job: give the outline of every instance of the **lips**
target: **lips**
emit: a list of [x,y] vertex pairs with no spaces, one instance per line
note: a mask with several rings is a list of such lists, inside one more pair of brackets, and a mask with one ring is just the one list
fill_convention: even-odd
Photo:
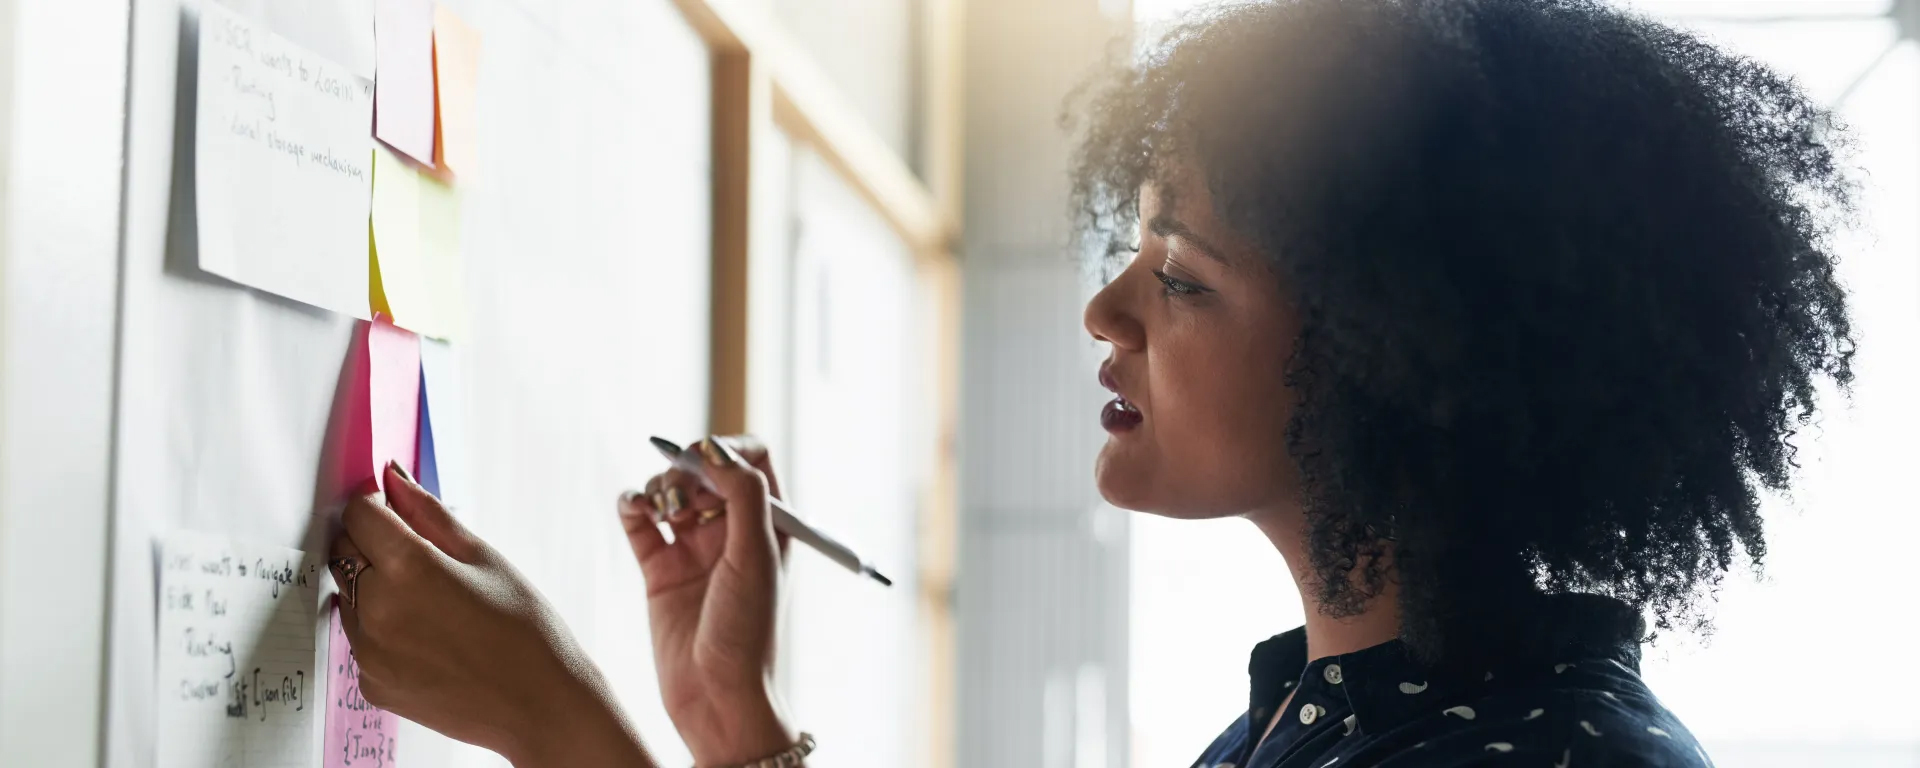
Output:
[[1121,397],[1117,397],[1103,407],[1101,415],[1102,426],[1109,432],[1117,433],[1128,431],[1140,425],[1144,419],[1141,412]]
[[1118,386],[1107,364],[1102,364],[1099,373],[1099,380],[1103,387],[1117,395],[1103,407],[1101,414],[1102,427],[1111,433],[1120,433],[1128,431],[1140,425],[1143,421],[1144,417],[1140,409],[1119,392]]

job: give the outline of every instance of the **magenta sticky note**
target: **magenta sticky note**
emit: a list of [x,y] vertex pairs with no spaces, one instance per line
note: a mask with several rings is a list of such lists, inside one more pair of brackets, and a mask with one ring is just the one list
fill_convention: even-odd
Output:
[[416,443],[419,428],[420,376],[420,340],[416,334],[394,326],[383,315],[368,324],[366,342],[367,362],[370,468],[375,478],[384,478],[384,468],[389,461],[397,461],[411,473],[416,471]]
[[392,768],[395,764],[395,748],[399,718],[368,703],[360,693],[358,666],[343,628],[337,596],[331,614],[328,657],[323,768]]
[[433,42],[434,9],[431,0],[376,0],[375,13],[376,72],[374,102],[374,132],[376,137],[396,150],[429,167],[434,166],[436,105]]

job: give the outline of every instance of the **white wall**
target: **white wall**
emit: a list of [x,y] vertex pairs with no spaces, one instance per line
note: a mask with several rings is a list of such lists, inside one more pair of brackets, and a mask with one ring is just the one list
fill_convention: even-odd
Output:
[[920,623],[917,542],[922,468],[932,420],[928,390],[913,372],[923,332],[918,323],[914,257],[878,215],[815,154],[802,148],[794,157],[795,238],[788,287],[791,311],[790,450],[784,462],[784,490],[808,518],[853,546],[896,582],[890,589],[857,577],[810,551],[796,548],[790,559],[786,631],[782,639],[786,691],[796,722],[835,749],[824,758],[834,765],[878,768],[918,763],[926,748],[927,638]]
[[[464,202],[461,243],[473,327],[454,346],[465,396],[472,502],[459,511],[474,529],[504,551],[551,601],[606,672],[659,759],[686,761],[654,688],[641,579],[617,527],[614,498],[664,467],[645,435],[698,436],[707,422],[710,109],[708,51],[667,0],[448,0],[484,36],[478,86],[480,175],[460,181]],[[352,329],[347,320],[208,277],[194,269],[189,164],[178,63],[191,60],[193,1],[145,0],[134,8],[129,132],[119,450],[108,765],[150,766],[154,742],[151,539],[174,528],[214,529],[283,546],[321,547],[330,531],[318,472],[333,395]],[[402,736],[410,766],[497,765],[497,759],[412,727]],[[354,3],[259,0],[281,13],[353,13]],[[297,41],[314,26],[290,23],[280,30]]]
[[57,768],[98,763],[110,493],[112,388],[128,3],[124,0],[9,0],[0,6],[0,207],[0,764]]

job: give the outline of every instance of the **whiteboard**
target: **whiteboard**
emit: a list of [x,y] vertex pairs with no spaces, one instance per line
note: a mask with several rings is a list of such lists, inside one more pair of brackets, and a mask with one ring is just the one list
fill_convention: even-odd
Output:
[[[685,762],[653,686],[642,584],[615,520],[615,496],[661,468],[643,439],[649,434],[697,436],[707,421],[710,233],[710,92],[708,51],[667,0],[443,0],[484,35],[478,84],[481,178],[461,182],[469,333],[455,343],[474,501],[459,511],[465,521],[513,560],[554,605],[604,670],[660,760]],[[199,0],[136,0],[131,24],[125,230],[109,638],[106,765],[151,766],[154,746],[154,538],[167,531],[190,528],[308,550],[323,548],[329,533],[321,481],[327,427],[353,327],[352,321],[198,273],[194,268],[191,143],[195,22]],[[355,30],[370,0],[234,0],[228,4],[316,51],[351,59],[352,48],[306,38]],[[491,756],[412,727],[400,736],[408,767],[501,764]]]

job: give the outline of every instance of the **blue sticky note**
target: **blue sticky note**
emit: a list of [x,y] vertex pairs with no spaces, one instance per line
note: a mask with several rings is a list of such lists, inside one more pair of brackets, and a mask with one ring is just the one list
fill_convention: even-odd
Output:
[[420,418],[416,475],[423,487],[436,495],[451,510],[458,512],[472,504],[467,447],[463,421],[466,411],[453,347],[445,341],[423,337],[420,344],[421,388]]
[[[416,465],[417,469],[416,476],[422,487],[437,497],[441,496],[440,475],[436,455],[428,391],[423,385],[420,389],[418,411],[419,417]],[[426,374],[424,364],[422,370],[422,381],[425,381]]]

